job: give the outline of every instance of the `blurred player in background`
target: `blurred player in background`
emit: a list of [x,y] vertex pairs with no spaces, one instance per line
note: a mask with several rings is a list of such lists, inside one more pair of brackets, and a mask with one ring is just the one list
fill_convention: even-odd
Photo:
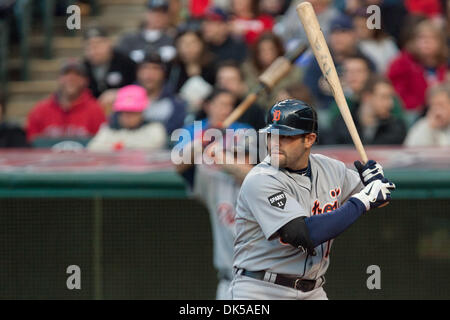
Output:
[[[206,116],[201,122],[200,130],[196,130],[195,123],[190,124],[184,127],[184,128],[189,135],[189,140],[181,137],[175,148],[185,149],[187,153],[190,148],[191,161],[188,163],[183,163],[176,165],[176,169],[189,183],[192,187],[194,177],[195,167],[191,165],[194,163],[194,158],[198,156],[195,152],[194,143],[195,139],[199,139],[203,140],[203,136],[206,129],[211,128],[221,128],[221,124],[232,112],[236,104],[236,97],[229,91],[222,89],[217,89],[209,95],[203,105],[202,111]],[[239,122],[235,122],[228,128],[233,130],[250,128],[250,126]],[[208,144],[210,141],[202,141],[203,145]]]
[[[246,155],[244,163],[237,161],[236,156],[251,149],[251,145],[255,147],[256,141],[243,139],[239,140],[239,135],[230,134],[226,135],[225,131],[221,131],[225,137],[214,142],[202,141],[204,148],[197,150],[192,146],[195,139],[204,139],[206,130],[213,128],[220,128],[222,123],[234,109],[236,98],[231,92],[223,89],[216,89],[210,96],[204,106],[206,117],[201,123],[203,131],[195,132],[195,124],[185,127],[192,140],[179,142],[180,146],[184,147],[184,152],[191,148],[191,162],[176,165],[177,171],[184,177],[193,188],[194,195],[201,199],[209,211],[212,228],[214,252],[214,265],[218,273],[219,282],[216,295],[216,299],[231,299],[228,295],[228,287],[232,277],[232,266],[234,235],[234,218],[236,201],[240,186],[246,175],[252,167]],[[203,164],[193,165],[195,158],[206,154],[213,164]],[[250,128],[249,126],[235,121],[228,130],[245,130]],[[231,163],[227,163],[227,159],[232,159]],[[233,155],[227,157],[227,152]],[[218,152],[223,148],[224,152]],[[204,154],[197,154],[204,151]]]
[[[247,174],[252,168],[248,151],[253,149],[249,144],[256,142],[248,139],[242,138],[233,147],[228,138],[223,147],[224,152],[215,152],[222,147],[223,142],[218,142],[211,146],[209,155],[215,160],[215,164],[209,165],[205,164],[197,165],[194,180],[194,196],[204,203],[208,210],[210,217],[213,239],[213,252],[214,266],[218,273],[218,285],[216,295],[216,300],[227,300],[231,299],[229,290],[229,286],[233,277],[232,271],[232,267],[235,233],[235,211],[237,200],[241,185]],[[238,154],[246,151],[245,159],[245,163],[241,164],[237,164]],[[231,158],[228,154],[228,159],[233,159],[234,163],[226,163],[219,158],[223,160],[227,157],[226,153],[232,153]]]
[[[210,128],[221,128],[222,124],[235,108],[237,102],[237,98],[232,92],[225,89],[215,89],[207,98],[204,103],[202,110],[206,116],[201,122],[202,130]],[[249,125],[239,122],[235,122],[228,128],[233,130],[249,128],[251,127]],[[203,132],[195,133],[195,124],[191,124],[185,127],[189,132],[192,139],[199,138],[195,135]],[[184,141],[181,143],[185,143],[188,141]]]

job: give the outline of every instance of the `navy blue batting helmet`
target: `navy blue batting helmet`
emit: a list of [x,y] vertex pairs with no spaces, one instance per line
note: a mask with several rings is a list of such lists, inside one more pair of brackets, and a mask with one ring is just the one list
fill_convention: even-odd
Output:
[[281,135],[291,136],[312,133],[318,134],[318,123],[316,111],[310,106],[303,101],[292,99],[284,100],[277,103],[270,109],[267,119],[267,126],[259,131],[265,133],[271,133],[274,129],[278,130],[278,134]]

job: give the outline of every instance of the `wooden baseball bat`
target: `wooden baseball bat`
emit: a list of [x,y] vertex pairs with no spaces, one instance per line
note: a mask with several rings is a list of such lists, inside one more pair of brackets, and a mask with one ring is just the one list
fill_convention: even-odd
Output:
[[285,55],[277,58],[263,73],[258,79],[260,83],[258,87],[245,98],[226,119],[222,124],[222,128],[226,128],[239,119],[245,112],[257,99],[260,93],[265,90],[269,91],[283,78],[290,72],[293,62],[307,50],[308,46],[305,44],[301,44],[294,50],[289,52]]
[[363,162],[367,163],[368,159],[363,145],[354,123],[341,86],[335,66],[330,53],[329,49],[322,32],[312,5],[308,2],[303,2],[297,6],[297,13],[304,28],[310,44],[313,50],[316,59],[321,69],[324,76],[331,88],[338,107],[348,129],[354,144]]

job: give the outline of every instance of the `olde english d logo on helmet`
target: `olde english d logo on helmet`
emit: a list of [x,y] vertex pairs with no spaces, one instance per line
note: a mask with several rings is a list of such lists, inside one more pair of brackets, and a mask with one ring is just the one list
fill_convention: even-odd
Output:
[[280,193],[277,193],[268,197],[269,203],[273,206],[279,208],[284,209],[286,203],[286,199],[287,201],[285,194],[282,192],[278,192]]
[[281,115],[281,111],[279,110],[275,110],[273,113],[273,120],[272,120],[273,122],[281,120],[280,119]]

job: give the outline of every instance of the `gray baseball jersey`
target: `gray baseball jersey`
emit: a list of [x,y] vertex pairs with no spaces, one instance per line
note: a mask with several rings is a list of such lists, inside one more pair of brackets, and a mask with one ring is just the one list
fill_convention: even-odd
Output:
[[357,172],[346,168],[342,162],[317,154],[311,154],[309,160],[311,171],[311,178],[282,169],[278,169],[271,166],[269,157],[252,169],[245,179],[238,197],[236,220],[236,234],[234,260],[234,267],[251,271],[266,271],[282,274],[296,275],[308,279],[315,280],[325,274],[329,264],[329,256],[332,240],[315,247],[316,255],[312,256],[288,244],[283,244],[277,235],[277,231],[288,222],[302,216],[306,217],[331,211],[343,204],[352,194],[360,191],[363,187]]
[[232,278],[233,245],[235,237],[235,209],[240,187],[233,176],[224,172],[215,166],[203,165],[196,166],[196,172],[194,180],[194,194],[204,202],[209,212],[212,227],[213,241],[213,247],[214,265],[221,275],[226,277],[231,280]]

